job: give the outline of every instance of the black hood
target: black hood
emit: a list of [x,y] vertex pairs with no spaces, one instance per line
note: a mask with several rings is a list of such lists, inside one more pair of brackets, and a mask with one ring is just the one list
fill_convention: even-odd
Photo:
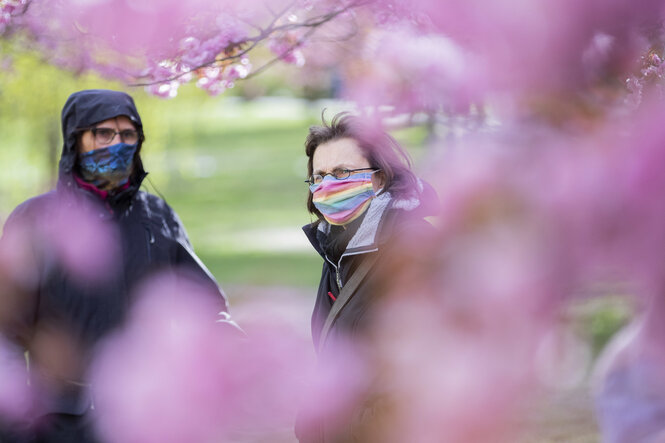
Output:
[[144,139],[142,123],[133,98],[124,92],[99,89],[77,91],[70,95],[63,108],[61,118],[63,141],[63,147],[59,166],[61,183],[63,180],[70,181],[77,154],[77,138],[80,131],[102,121],[123,115],[128,117],[136,127],[140,135],[136,154],[134,160],[134,170],[130,179],[131,187],[137,189],[146,174],[140,159],[141,146]]
[[[108,119],[123,115],[128,117],[136,126],[138,131],[143,134],[142,123],[133,99],[126,93],[118,91],[95,89],[75,92],[68,99],[63,108],[61,117],[63,140],[63,148],[60,163],[60,172],[69,173],[75,163],[76,153],[77,133],[82,129],[88,128],[95,124]],[[139,143],[139,150],[143,137],[141,136]]]

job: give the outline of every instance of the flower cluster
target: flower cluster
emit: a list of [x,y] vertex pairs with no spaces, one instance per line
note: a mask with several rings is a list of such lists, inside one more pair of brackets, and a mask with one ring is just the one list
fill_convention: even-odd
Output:
[[[21,11],[21,26],[31,38],[32,44],[54,64],[75,72],[93,70],[105,76],[135,85],[143,85],[150,93],[167,98],[175,97],[180,85],[192,81],[212,95],[216,95],[234,86],[235,81],[249,77],[254,64],[249,60],[255,48],[266,46],[278,60],[298,66],[304,65],[304,56],[300,49],[305,29],[308,33],[356,5],[352,2],[340,6],[326,1],[274,2],[269,5],[257,0],[250,0],[240,5],[228,0],[217,2],[198,0],[185,4],[177,0],[147,0],[139,4],[130,0],[116,0],[109,2],[65,0],[32,0],[31,7]],[[27,0],[3,0],[0,4],[0,26],[4,27]]]
[[641,104],[645,93],[645,88],[649,89],[655,97],[662,99],[665,95],[662,84],[665,74],[665,65],[662,53],[659,55],[658,51],[652,48],[647,54],[641,57],[642,65],[638,75],[631,75],[625,82],[629,94],[626,98],[626,102],[631,108],[635,108]]
[[295,32],[287,32],[279,37],[270,39],[268,43],[268,48],[284,62],[301,67],[305,64],[305,58],[302,52],[298,47],[300,44],[298,37]]
[[474,71],[472,67],[473,60],[467,52],[453,41],[437,34],[424,34],[409,28],[401,28],[388,31],[376,31],[369,35],[363,56],[357,60],[355,68],[348,77],[349,83],[347,94],[356,101],[365,104],[379,104],[390,105],[399,111],[417,111],[421,110],[436,111],[462,106],[471,100]]
[[[287,430],[290,435],[298,408],[307,403],[307,416],[313,419],[325,415],[338,415],[351,406],[363,369],[348,348],[340,360],[331,364],[329,377],[314,379],[314,356],[306,330],[295,327],[308,314],[301,301],[282,293],[278,307],[268,297],[251,301],[233,312],[244,331],[228,321],[213,321],[220,301],[202,285],[184,275],[162,274],[148,280],[141,289],[127,325],[107,340],[93,366],[93,382],[96,387],[96,409],[99,414],[98,429],[108,442],[137,441],[179,442],[184,441],[235,441],[238,435],[244,436],[243,441],[281,441],[278,434]],[[327,402],[316,402],[307,395],[308,388],[326,395]]]
[[0,0],[0,35],[2,35],[8,27],[14,15],[20,13],[28,2],[28,0]]
[[[195,79],[198,87],[208,92],[212,96],[218,95],[226,90],[234,87],[234,82],[238,79],[244,79],[250,72],[252,67],[248,57],[242,57],[234,62],[230,60],[218,61],[211,64],[204,62],[195,63],[203,58],[199,55],[195,59],[189,58],[193,53],[188,53],[188,57],[182,57],[178,63],[169,60],[163,61],[151,68],[146,69],[141,75],[141,79],[150,83],[145,89],[152,94],[164,98],[172,98],[176,96],[179,86]],[[189,36],[186,40],[190,45],[195,38]]]

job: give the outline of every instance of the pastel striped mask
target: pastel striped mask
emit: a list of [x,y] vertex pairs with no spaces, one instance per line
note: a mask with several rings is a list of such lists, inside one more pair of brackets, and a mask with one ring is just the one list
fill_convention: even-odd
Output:
[[333,225],[344,225],[354,220],[364,213],[375,196],[372,183],[372,172],[354,174],[345,179],[336,179],[331,176],[325,176],[321,183],[309,185],[313,196],[313,204],[321,213],[327,222]]

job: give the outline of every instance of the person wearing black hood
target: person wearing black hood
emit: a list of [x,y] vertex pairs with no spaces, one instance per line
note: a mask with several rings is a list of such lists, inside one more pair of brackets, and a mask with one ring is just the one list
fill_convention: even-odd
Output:
[[[331,378],[330,367],[342,368],[335,354],[340,348],[329,343],[367,343],[372,332],[372,324],[385,292],[389,291],[392,268],[418,236],[433,232],[434,227],[424,218],[432,214],[438,198],[430,185],[416,177],[411,169],[409,157],[397,141],[382,129],[348,113],[338,113],[328,124],[323,117],[322,126],[311,126],[305,144],[309,188],[307,208],[318,219],[302,228],[311,243],[323,260],[323,267],[311,321],[311,330],[320,365],[329,368],[324,372]],[[345,411],[349,418],[333,417],[327,420],[307,418],[308,411],[301,411],[296,424],[296,435],[301,443],[358,442],[368,441],[366,430],[375,425],[362,418],[372,415],[373,404],[368,395],[354,412]]]
[[[211,321],[230,322],[225,296],[211,274],[196,256],[178,216],[162,199],[139,189],[146,175],[141,159],[141,148],[145,138],[141,120],[133,99],[127,93],[108,90],[84,90],[72,94],[65,103],[62,113],[63,150],[59,165],[59,177],[56,189],[28,200],[17,207],[6,221],[0,243],[6,258],[17,246],[16,238],[27,240],[28,259],[29,279],[19,272],[8,272],[5,266],[1,287],[3,298],[0,308],[0,324],[3,336],[28,353],[30,365],[30,383],[39,393],[39,419],[33,417],[29,432],[37,432],[28,441],[51,442],[97,442],[90,424],[90,410],[94,407],[92,391],[86,380],[86,369],[98,343],[113,330],[122,325],[132,301],[131,297],[139,282],[155,271],[170,271],[195,280],[219,297],[219,312],[211,312]],[[53,244],[74,243],[76,238],[49,238],[40,227],[53,225],[65,215],[76,214],[81,207],[88,208],[98,222],[113,229],[115,254],[111,265],[93,278],[83,278],[64,263],[61,255],[53,253]],[[111,255],[111,250],[98,250],[94,254]],[[66,355],[65,361],[53,357],[53,353]],[[20,438],[16,434],[9,442]]]

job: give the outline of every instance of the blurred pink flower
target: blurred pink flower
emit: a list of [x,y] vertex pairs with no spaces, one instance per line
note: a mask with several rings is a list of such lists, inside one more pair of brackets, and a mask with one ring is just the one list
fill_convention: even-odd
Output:
[[147,92],[158,97],[165,98],[174,98],[177,94],[179,83],[175,81],[172,81],[167,83],[158,83],[150,85],[145,88]]
[[3,233],[3,242],[0,254],[0,263],[13,280],[25,289],[32,288],[38,283],[39,273],[46,266],[59,265],[75,279],[84,280],[97,280],[113,273],[118,262],[117,258],[121,248],[115,227],[107,220],[100,218],[99,207],[91,207],[83,203],[64,198],[55,200],[40,208],[40,213],[30,215],[28,220],[24,218],[18,221],[10,220]]
[[7,277],[19,286],[26,288],[33,288],[38,284],[39,275],[36,252],[33,246],[34,237],[29,226],[23,225],[15,225],[12,230],[4,229],[2,239],[2,248],[0,248],[0,271],[6,274],[1,277]]
[[[531,358],[541,330],[538,320],[519,305],[512,304],[513,312],[509,320],[499,313],[492,319],[484,314],[483,301],[469,302],[468,310],[455,307],[457,293],[429,294],[412,289],[406,296],[405,287],[397,285],[395,289],[395,297],[386,305],[376,326],[374,348],[372,352],[378,356],[380,372],[379,390],[392,399],[392,407],[384,425],[376,429],[373,441],[397,442],[408,441],[428,442],[511,441],[510,437],[515,430],[514,424],[534,384]],[[438,302],[434,297],[446,295],[446,300]],[[394,324],[398,317],[399,327]]]
[[399,272],[390,274],[391,297],[376,327],[373,351],[385,369],[383,385],[391,388],[397,400],[391,423],[376,441],[487,441],[511,441],[512,426],[535,387],[556,377],[573,379],[588,360],[588,355],[572,340],[559,341],[576,361],[563,362],[558,374],[543,373],[542,362],[551,346],[552,332],[561,303],[599,282],[621,282],[640,296],[661,296],[664,279],[660,252],[665,244],[665,202],[662,198],[663,180],[663,104],[647,107],[631,118],[618,118],[580,133],[570,133],[532,124],[509,122],[489,134],[468,136],[446,150],[443,158],[429,161],[436,166],[436,183],[442,202],[435,233],[403,249],[407,257],[396,265]]
[[219,308],[204,290],[193,283],[183,282],[177,283],[168,275],[147,284],[141,291],[141,298],[131,315],[127,327],[110,338],[102,349],[93,367],[96,409],[99,415],[99,430],[106,441],[138,442],[205,441],[221,435],[230,418],[226,413],[230,405],[224,406],[233,387],[225,383],[220,358],[235,334],[231,326],[215,323],[215,314]]
[[0,388],[0,416],[3,420],[12,422],[23,421],[27,422],[35,402],[28,383],[27,367],[23,351],[1,338],[0,339]]
[[395,29],[377,30],[368,36],[361,61],[355,62],[359,65],[346,77],[349,82],[347,96],[364,105],[390,105],[400,111],[455,109],[467,107],[477,95],[475,88],[483,88],[475,78],[475,62],[471,54],[453,41],[441,35],[435,34],[427,34],[405,27],[400,27]]
[[[107,221],[99,217],[99,209],[75,202],[60,201],[57,206],[37,220],[37,228],[46,254],[54,252],[66,270],[70,272],[73,277],[84,280],[93,280],[103,278],[114,272],[121,250],[120,240],[115,227]],[[47,245],[51,245],[53,252]]]
[[3,0],[0,4],[0,35],[3,34],[6,29],[10,24],[15,14],[17,14],[22,11],[26,4],[28,0]]
[[437,29],[454,40],[461,42],[470,50],[479,55],[485,64],[482,72],[488,82],[496,88],[536,93],[575,89],[587,82],[583,54],[599,31],[617,39],[615,60],[636,60],[638,55],[633,44],[638,29],[646,23],[657,23],[664,11],[662,3],[656,0],[648,0],[638,5],[629,0],[613,0],[609,2],[597,0],[581,3],[571,0],[554,3],[543,0],[531,2],[516,2],[512,0],[502,0],[490,3],[476,0],[464,2],[429,0],[415,0],[411,3],[414,8],[428,15]]
[[267,46],[273,54],[277,55],[284,62],[301,67],[305,64],[305,59],[303,53],[299,47],[298,40],[300,37],[296,32],[287,32],[277,37],[271,38],[268,42]]
[[[254,302],[239,315],[246,329],[246,336],[226,321],[215,322],[216,300],[194,283],[161,276],[147,283],[140,292],[140,300],[132,312],[127,327],[108,340],[95,361],[93,372],[93,381],[99,429],[107,442],[149,442],[214,441],[245,435],[261,441],[268,441],[276,435],[292,428],[297,410],[305,404],[310,415],[322,414],[337,406],[337,402],[323,410],[320,403],[306,403],[305,398],[313,383],[314,361],[309,335],[292,326],[293,311],[303,314],[302,302],[266,299]],[[343,385],[335,385],[330,392],[343,393]],[[345,360],[337,364],[345,366],[352,364]]]

